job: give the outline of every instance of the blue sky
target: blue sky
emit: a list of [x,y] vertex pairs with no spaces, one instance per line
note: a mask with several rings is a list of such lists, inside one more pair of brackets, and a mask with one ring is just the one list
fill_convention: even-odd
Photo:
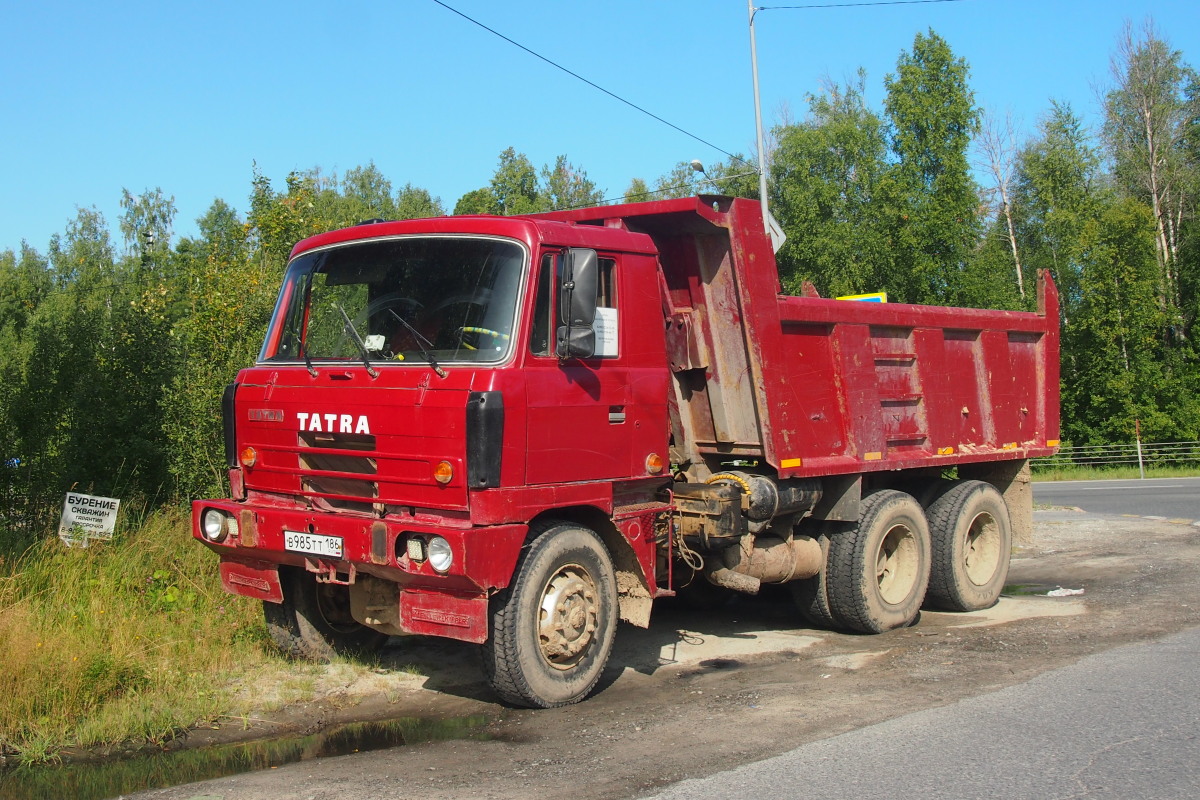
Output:
[[[489,181],[500,151],[512,145],[540,167],[564,153],[610,196],[620,196],[633,176],[651,181],[681,160],[718,161],[725,157],[533,58],[428,0],[336,4],[327,2],[62,2],[8,3],[0,7],[0,177],[0,250],[17,248],[23,239],[43,253],[52,234],[63,231],[78,207],[97,207],[115,231],[122,187],[136,193],[159,187],[177,200],[176,234],[195,234],[194,220],[218,197],[245,212],[254,163],[281,188],[287,172],[317,167],[331,174],[373,161],[398,188],[407,182],[426,188],[451,208],[460,195]],[[1190,0],[966,0],[948,3],[844,9],[760,11],[756,20],[761,91],[768,126],[785,106],[798,119],[824,75],[842,81],[863,66],[871,105],[882,105],[883,80],[917,33],[933,28],[969,63],[977,105],[1014,116],[1030,133],[1052,98],[1068,101],[1093,125],[1099,122],[1097,92],[1108,80],[1109,59],[1124,22],[1153,18],[1159,31],[1194,66],[1200,67],[1200,3]],[[727,151],[749,153],[755,140],[745,0],[446,0],[448,4]],[[760,6],[798,5],[798,0],[757,0]]]

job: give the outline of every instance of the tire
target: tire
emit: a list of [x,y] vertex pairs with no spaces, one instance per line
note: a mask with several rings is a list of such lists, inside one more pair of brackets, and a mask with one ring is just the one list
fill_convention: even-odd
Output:
[[930,572],[930,534],[923,510],[912,496],[895,490],[882,490],[869,495],[862,503],[860,519],[854,527],[831,536],[827,564],[827,589],[830,609],[834,618],[846,628],[865,633],[878,633],[912,624],[916,619],[925,596]]
[[552,708],[577,702],[592,692],[610,656],[618,619],[616,583],[611,558],[596,533],[572,523],[553,521],[535,526],[510,586],[491,600],[491,636],[482,649],[485,674],[495,693],[512,705],[536,708]]
[[793,581],[788,584],[794,601],[806,621],[813,626],[834,630],[843,627],[834,616],[830,607],[827,588],[828,562],[830,539],[826,533],[822,532],[816,538],[821,547],[823,556],[820,573],[812,577]]
[[387,635],[362,625],[351,617],[348,586],[318,583],[312,574],[294,568],[281,568],[280,575],[284,597],[283,603],[262,602],[269,637],[281,651],[294,658],[324,663],[339,655],[357,655],[375,651],[387,640]]
[[1010,560],[1012,535],[1007,506],[998,489],[983,481],[969,480],[958,483],[934,502],[928,511],[932,543],[932,565],[927,601],[930,606],[952,611],[971,611],[990,607],[997,601],[1007,578]]

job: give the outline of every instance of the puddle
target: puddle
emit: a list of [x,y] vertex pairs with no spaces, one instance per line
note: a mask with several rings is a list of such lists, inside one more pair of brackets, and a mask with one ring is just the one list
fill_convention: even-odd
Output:
[[7,800],[40,800],[50,797],[71,798],[75,800],[102,800],[137,791],[162,788],[276,767],[296,762],[419,743],[455,739],[489,739],[483,729],[491,718],[481,715],[446,720],[404,719],[346,724],[303,737],[287,737],[191,750],[185,750],[94,762],[76,762],[55,766],[18,767],[0,771],[0,798]]
[[1057,584],[1029,583],[1031,584],[1009,584],[1004,586],[1001,592],[1002,596],[1018,597],[1031,596],[1046,596],[1048,592],[1061,587]]

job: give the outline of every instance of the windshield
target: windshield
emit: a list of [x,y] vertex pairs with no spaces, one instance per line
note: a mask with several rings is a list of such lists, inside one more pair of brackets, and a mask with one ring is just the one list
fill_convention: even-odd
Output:
[[462,237],[406,237],[341,245],[299,256],[289,266],[277,315],[261,360],[361,361],[364,357],[354,334],[361,340],[372,363],[421,362],[499,362],[509,353],[525,251],[515,241]]

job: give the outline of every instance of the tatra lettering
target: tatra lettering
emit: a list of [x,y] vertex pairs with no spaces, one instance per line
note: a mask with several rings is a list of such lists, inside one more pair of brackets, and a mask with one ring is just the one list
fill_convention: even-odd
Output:
[[301,431],[356,434],[363,434],[370,435],[369,419],[366,415],[355,416],[348,414],[305,412],[297,412],[298,427]]

